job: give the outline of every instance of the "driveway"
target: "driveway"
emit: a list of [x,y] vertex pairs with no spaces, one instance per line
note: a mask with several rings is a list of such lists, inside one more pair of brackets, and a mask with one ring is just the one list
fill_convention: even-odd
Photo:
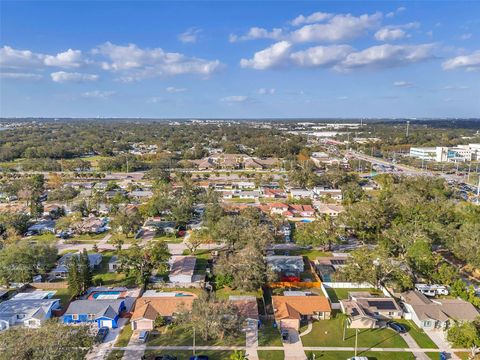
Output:
[[446,339],[445,337],[446,333],[442,331],[437,331],[425,330],[425,332],[437,346],[440,350],[441,349],[449,354],[451,359],[458,360],[459,360],[459,357],[453,352],[451,347],[449,343]]
[[140,360],[144,354],[146,345],[146,343],[139,343],[137,339],[139,333],[134,331],[131,338],[130,339],[128,345],[128,347],[134,347],[131,350],[127,348],[124,353],[122,360]]
[[283,342],[284,356],[285,360],[306,360],[307,358],[298,331],[294,329],[289,329],[289,342]]
[[246,329],[246,352],[245,354],[248,360],[259,360],[257,351],[258,345],[258,325],[256,321],[254,321],[249,323]]
[[93,347],[84,359],[88,360],[92,360],[105,359],[112,347],[114,346],[119,334],[121,330],[128,320],[124,318],[120,318],[118,323],[119,327],[115,329],[111,329],[103,342]]

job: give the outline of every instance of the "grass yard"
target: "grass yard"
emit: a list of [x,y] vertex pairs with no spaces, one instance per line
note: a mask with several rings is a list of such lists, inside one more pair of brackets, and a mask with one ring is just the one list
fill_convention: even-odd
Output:
[[[356,356],[363,356],[368,357],[369,360],[415,360],[414,354],[407,352],[358,352]],[[346,351],[306,351],[307,359],[313,359],[313,354],[315,354],[315,359],[320,360],[345,360],[354,356],[354,352]]]
[[262,291],[263,290],[259,289],[255,292],[249,292],[238,290],[234,290],[228,287],[223,287],[225,288],[218,289],[215,293],[217,298],[222,299],[228,299],[230,295],[254,296],[257,298],[261,298],[262,296]]
[[367,291],[371,293],[371,294],[382,295],[381,291],[377,290],[373,288],[326,288],[328,294],[332,302],[337,302],[340,300],[348,299],[348,293],[351,292],[365,292]]
[[149,288],[149,290],[155,290],[158,292],[189,292],[195,294],[199,296],[200,295],[204,292],[204,290],[200,288],[186,288],[174,287],[172,288]]
[[120,360],[123,358],[124,352],[123,350],[112,350],[108,355],[106,359],[107,360]]
[[[169,355],[176,356],[178,360],[186,360],[193,356],[193,351],[167,350],[163,351],[155,350],[145,350],[145,360],[154,360],[155,356],[164,355]],[[204,355],[208,356],[210,360],[228,360],[233,351],[216,351],[212,350],[206,351],[201,351],[197,350],[196,353],[198,355]]]
[[125,274],[114,272],[109,272],[108,264],[111,258],[115,254],[112,250],[107,252],[102,252],[102,262],[100,268],[95,270],[93,274],[93,280],[94,284],[98,285],[107,286],[119,286],[134,285],[134,278],[126,278]]
[[[152,334],[148,342],[147,346],[191,346],[193,343],[193,331],[191,327],[179,326],[167,326],[158,334]],[[221,340],[213,340],[205,341],[200,336],[196,335],[196,345],[229,346],[245,346],[245,336],[242,332],[238,338],[229,338]]]
[[34,235],[27,238],[29,240],[27,241],[46,242],[55,242],[59,240],[55,237],[55,234],[49,233],[43,233],[45,234],[38,235]]
[[77,235],[74,239],[78,241],[98,240],[102,240],[104,237],[108,235],[107,231],[103,233],[97,234],[85,234]]
[[[270,322],[262,323],[262,324],[258,332],[258,340],[259,346],[283,346],[281,338],[279,329],[273,327],[273,322],[269,321]],[[283,359],[283,352],[282,357]]]
[[401,319],[399,320],[394,320],[405,325],[409,333],[414,339],[421,348],[428,349],[438,349],[437,345],[431,340],[425,332],[421,329],[412,321],[408,320]]
[[163,241],[167,243],[182,243],[184,239],[183,237],[177,237],[173,235],[157,235],[152,239],[155,241]]
[[[324,346],[353,347],[355,344],[355,329],[347,329],[345,342],[343,339],[343,325],[341,317],[337,316],[329,320],[321,320],[313,322],[313,328],[311,332],[301,338],[304,346]],[[397,333],[390,329],[360,329],[358,332],[358,346],[363,347],[403,348],[408,347],[404,340]]]
[[[306,249],[302,249],[298,250],[289,250],[288,252],[290,256],[305,256],[310,260],[314,260],[318,257],[325,257],[332,256],[332,253],[314,249],[310,250]],[[285,251],[286,250],[276,250],[274,251],[275,255],[284,255]]]
[[279,350],[258,350],[257,352],[259,359],[260,360],[284,360],[284,352]]
[[127,346],[132,335],[133,331],[129,322],[128,321],[122,329],[119,335],[115,344],[115,346],[119,347],[123,347]]

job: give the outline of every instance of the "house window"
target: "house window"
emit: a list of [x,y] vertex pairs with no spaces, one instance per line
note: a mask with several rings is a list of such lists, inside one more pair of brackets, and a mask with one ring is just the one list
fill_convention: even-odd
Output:
[[25,318],[25,314],[17,314],[17,319],[21,319]]
[[393,312],[388,312],[389,317],[390,316],[394,316],[396,314]]
[[75,321],[79,319],[79,315],[77,314],[72,314],[72,320],[76,320]]
[[430,327],[432,326],[431,321],[423,321],[423,326],[426,327]]

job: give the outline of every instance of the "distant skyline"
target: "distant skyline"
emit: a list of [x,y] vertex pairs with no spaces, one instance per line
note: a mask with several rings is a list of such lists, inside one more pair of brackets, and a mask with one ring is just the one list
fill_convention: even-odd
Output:
[[427,117],[480,117],[480,2],[412,1],[338,2],[265,1],[223,2],[98,1],[92,2],[0,1],[0,117],[138,117],[161,118],[272,118]]

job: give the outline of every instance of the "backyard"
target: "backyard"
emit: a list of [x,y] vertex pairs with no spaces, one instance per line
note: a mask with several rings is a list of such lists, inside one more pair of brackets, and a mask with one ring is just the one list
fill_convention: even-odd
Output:
[[93,274],[93,284],[100,286],[119,286],[134,285],[134,278],[126,278],[125,274],[121,273],[113,272],[109,272],[108,264],[111,258],[115,253],[112,251],[102,252],[102,261],[100,265],[100,268],[95,270]]
[[[313,327],[312,331],[301,338],[304,346],[324,346],[351,347],[355,346],[355,329],[347,329],[345,341],[343,341],[343,334],[344,324],[341,316],[336,316],[329,320],[322,320],[313,322]],[[407,345],[400,335],[390,329],[358,329],[358,347],[365,347],[405,348]]]
[[326,290],[332,302],[337,302],[340,300],[348,299],[348,293],[351,292],[368,292],[375,295],[381,295],[383,296],[382,292],[373,288],[326,288]]

